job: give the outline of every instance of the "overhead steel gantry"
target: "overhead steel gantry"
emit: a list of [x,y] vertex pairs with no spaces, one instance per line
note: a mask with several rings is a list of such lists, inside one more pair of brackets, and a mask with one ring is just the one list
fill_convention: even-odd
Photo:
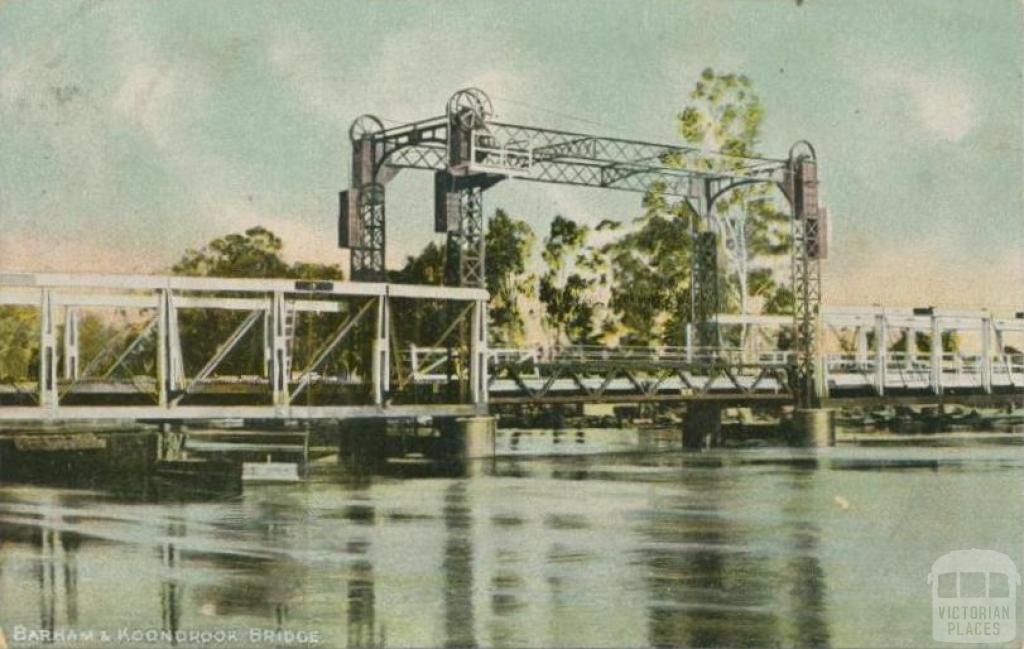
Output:
[[482,191],[507,178],[646,193],[656,187],[666,196],[687,203],[700,218],[692,227],[693,240],[690,320],[699,345],[714,344],[712,318],[718,311],[717,240],[713,211],[717,201],[733,190],[746,185],[767,184],[778,188],[790,204],[792,216],[792,287],[795,299],[794,317],[795,379],[802,406],[815,402],[814,380],[821,278],[820,261],[824,254],[824,211],[819,207],[817,165],[814,149],[805,141],[793,146],[787,159],[734,156],[700,149],[512,124],[494,120],[491,101],[483,91],[472,87],[453,94],[443,115],[386,129],[373,115],[362,115],[351,125],[352,169],[350,188],[340,194],[339,246],[351,249],[351,277],[359,281],[385,281],[385,186],[402,169],[429,170],[435,173],[435,231],[447,234],[446,284],[482,288],[485,283],[485,224]]

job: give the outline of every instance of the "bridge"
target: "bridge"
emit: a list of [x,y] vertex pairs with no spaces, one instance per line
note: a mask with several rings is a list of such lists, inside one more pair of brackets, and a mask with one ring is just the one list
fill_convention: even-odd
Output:
[[[472,87],[453,94],[442,115],[388,128],[370,114],[351,124],[351,181],[339,198],[339,246],[350,250],[351,281],[13,273],[0,274],[0,302],[34,358],[20,373],[8,371],[0,387],[0,420],[141,420],[386,418],[483,414],[492,406],[608,402],[686,402],[692,404],[793,404],[804,410],[831,403],[976,401],[982,403],[1020,402],[1024,383],[1023,313],[998,317],[986,311],[871,308],[822,309],[821,265],[827,254],[827,209],[820,203],[817,155],[809,143],[799,140],[784,157],[737,156],[694,148],[572,132],[497,121],[486,93]],[[659,194],[689,215],[693,249],[685,345],[678,347],[569,347],[546,349],[489,348],[483,191],[505,180]],[[758,185],[789,205],[792,313],[782,316],[720,314],[719,281],[721,237],[744,249],[743,230],[723,217],[721,199]],[[385,187],[403,170],[429,171],[434,175],[434,225],[447,238],[445,286],[389,284],[386,269]],[[727,254],[742,275],[746,266]]]
[[[718,314],[712,320],[720,344],[708,348],[691,341],[680,347],[577,346],[523,349],[489,348],[486,327],[488,293],[482,289],[318,280],[0,273],[0,305],[18,309],[38,342],[34,377],[9,378],[0,388],[0,420],[96,420],[313,419],[438,416],[445,417],[486,413],[490,405],[670,402],[711,402],[735,404],[797,403],[796,354],[777,345],[792,324],[791,317]],[[825,404],[869,403],[876,401],[1011,403],[1024,401],[1024,352],[1024,321],[1024,317],[998,318],[985,311],[867,308],[824,309],[822,350],[816,358],[816,399]],[[120,313],[122,328],[94,336],[87,354],[81,324],[90,316],[98,320]],[[395,322],[395,312],[412,321],[426,309],[434,328],[413,328]],[[944,348],[952,333],[960,339],[957,350]]]

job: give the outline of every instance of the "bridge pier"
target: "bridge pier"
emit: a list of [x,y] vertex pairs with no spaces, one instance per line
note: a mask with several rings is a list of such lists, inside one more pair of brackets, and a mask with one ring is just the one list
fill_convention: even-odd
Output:
[[491,458],[496,454],[496,418],[491,416],[473,416],[444,420],[440,426],[442,436],[446,438],[446,446],[453,457],[449,459],[467,460]]
[[721,406],[717,403],[709,403],[691,402],[687,407],[682,428],[682,440],[684,449],[694,449],[709,448],[721,445],[722,441],[721,416]]
[[814,448],[820,448],[834,446],[836,439],[835,432],[834,411],[826,408],[815,408],[811,409],[797,409],[793,415],[793,427],[795,434],[795,442],[798,446]]

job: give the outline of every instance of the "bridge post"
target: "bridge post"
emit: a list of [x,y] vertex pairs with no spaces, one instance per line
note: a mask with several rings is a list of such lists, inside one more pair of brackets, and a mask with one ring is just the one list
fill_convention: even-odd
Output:
[[859,325],[855,328],[855,358],[859,369],[864,367],[868,364],[869,347],[867,333],[867,328]]
[[169,394],[179,389],[184,380],[184,369],[181,350],[176,309],[174,303],[172,293],[169,289],[158,290],[157,355],[157,368],[158,400],[161,407],[167,407]]
[[[819,205],[817,163],[813,147],[804,140],[791,147],[786,184],[792,209],[791,230],[792,237],[791,262],[794,302],[794,348],[797,360],[796,368],[797,402],[802,407],[813,407],[817,401],[815,372],[820,345],[821,263],[827,254],[825,231],[826,211]],[[796,152],[799,147],[806,149],[799,156]]]
[[376,323],[376,331],[373,346],[372,376],[374,404],[379,406],[384,405],[384,400],[389,390],[390,367],[389,358],[389,307],[387,295],[381,295],[378,299],[378,305]]
[[355,120],[348,131],[352,148],[350,189],[340,195],[339,246],[350,248],[350,277],[356,281],[386,281],[385,254],[385,199],[384,184],[389,178],[389,174],[378,171],[378,154],[380,150],[377,138],[384,129],[382,124],[377,118],[370,115],[363,115]]
[[693,401],[687,404],[682,429],[682,437],[683,447],[687,449],[697,449],[718,446],[721,442],[721,407],[718,403]]
[[172,291],[168,290],[164,294],[166,318],[168,369],[168,391],[178,391],[185,384],[185,373],[177,311]]
[[157,293],[158,300],[157,331],[157,353],[156,376],[159,407],[166,408],[168,403],[170,368],[168,349],[167,302],[167,296],[168,290],[162,290]]
[[55,409],[58,404],[57,381],[57,373],[56,369],[57,361],[56,344],[53,311],[52,291],[45,287],[41,292],[40,315],[39,385],[39,402],[41,407]]
[[685,354],[687,363],[693,363],[693,324],[688,322],[685,325],[684,333],[685,337]]
[[829,370],[826,355],[821,347],[819,348],[816,359],[816,370],[815,374],[816,380],[816,391],[819,401],[825,399],[829,398],[830,394],[829,383]]
[[986,394],[991,394],[992,390],[992,375],[993,371],[992,362],[992,317],[989,315],[981,318],[981,372],[982,386]]
[[63,352],[64,356],[63,377],[67,380],[77,380],[79,376],[78,317],[77,308],[69,306],[65,308],[63,340]]
[[275,407],[286,407],[289,403],[289,354],[288,335],[286,323],[287,317],[285,296],[283,291],[274,291],[272,300],[271,321],[272,326],[271,347],[271,376],[273,403]]
[[939,319],[934,313],[931,316],[931,335],[930,358],[930,372],[932,392],[937,395],[942,395],[943,358],[942,331]]
[[875,316],[875,387],[876,393],[880,396],[884,396],[885,391],[886,377],[887,352],[888,344],[887,325],[885,313],[883,311]]
[[794,413],[794,428],[797,436],[796,443],[800,446],[816,448],[835,446],[835,433],[834,410],[822,408],[812,409],[797,409]]
[[472,404],[477,405],[485,405],[488,400],[488,351],[487,328],[487,303],[481,299],[474,303],[472,319],[470,350],[471,357],[470,370],[472,387],[471,392]]
[[905,330],[904,343],[904,355],[905,353],[904,364],[905,368],[910,369],[913,367],[913,355],[916,354],[916,330],[912,327],[907,327]]

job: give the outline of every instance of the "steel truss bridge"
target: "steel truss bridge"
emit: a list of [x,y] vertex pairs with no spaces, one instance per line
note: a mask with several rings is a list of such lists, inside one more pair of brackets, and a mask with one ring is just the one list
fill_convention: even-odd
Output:
[[[340,194],[339,246],[351,249],[351,281],[0,273],[0,307],[6,307],[33,358],[26,369],[0,368],[0,420],[117,419],[168,420],[453,416],[486,412],[489,405],[664,401],[777,402],[812,408],[823,401],[910,398],[938,400],[972,397],[1018,399],[1024,389],[1024,359],[1007,339],[1020,334],[1024,317],[999,320],[986,312],[904,311],[885,308],[821,310],[821,262],[826,254],[827,211],[819,203],[817,154],[806,140],[796,143],[785,158],[743,157],[683,147],[496,121],[488,96],[476,88],[453,94],[443,115],[388,128],[370,114],[358,118],[351,126],[351,185]],[[506,179],[638,192],[656,191],[689,212],[693,246],[687,345],[677,348],[490,349],[488,345],[483,191]],[[734,316],[719,314],[719,200],[749,185],[776,189],[790,207],[793,313],[784,317]],[[435,230],[447,236],[446,286],[411,286],[386,282],[386,186],[404,169],[433,172]],[[952,333],[976,339],[969,355],[942,341]],[[891,350],[899,334],[904,347]]]
[[[42,274],[0,274],[0,303],[30,331],[35,360],[24,377],[7,377],[0,387],[0,420],[88,420],[319,419],[377,417],[456,416],[486,412],[490,405],[715,401],[734,404],[795,403],[798,399],[795,353],[778,349],[779,333],[792,327],[791,317],[718,315],[711,319],[720,344],[712,347],[567,347],[548,349],[489,348],[486,335],[487,293],[483,289],[330,281]],[[871,308],[825,309],[823,340],[833,348],[816,356],[816,399],[836,403],[866,403],[881,400],[1024,402],[1024,353],[1010,350],[1024,348],[1024,317],[998,318],[987,312]],[[424,309],[436,326],[419,330],[397,320],[415,320]],[[96,327],[114,314],[121,319],[118,328]],[[961,338],[960,352],[947,349],[951,333]]]
[[430,171],[434,174],[435,231],[447,235],[447,285],[484,287],[485,273],[485,225],[483,191],[506,179],[638,192],[659,191],[667,199],[685,205],[692,215],[691,234],[693,242],[690,325],[700,346],[714,346],[711,318],[719,311],[718,260],[720,220],[717,215],[718,202],[740,188],[755,185],[776,188],[790,206],[792,287],[795,298],[792,334],[795,366],[791,368],[801,404],[813,405],[814,361],[821,291],[821,259],[826,255],[826,210],[819,204],[817,159],[813,147],[805,141],[796,142],[786,158],[739,156],[686,147],[508,123],[494,119],[491,101],[483,91],[472,87],[453,94],[443,115],[387,128],[373,115],[363,115],[351,125],[352,162],[350,188],[340,194],[339,246],[351,250],[351,278],[368,281],[385,281],[386,187],[402,169]]

